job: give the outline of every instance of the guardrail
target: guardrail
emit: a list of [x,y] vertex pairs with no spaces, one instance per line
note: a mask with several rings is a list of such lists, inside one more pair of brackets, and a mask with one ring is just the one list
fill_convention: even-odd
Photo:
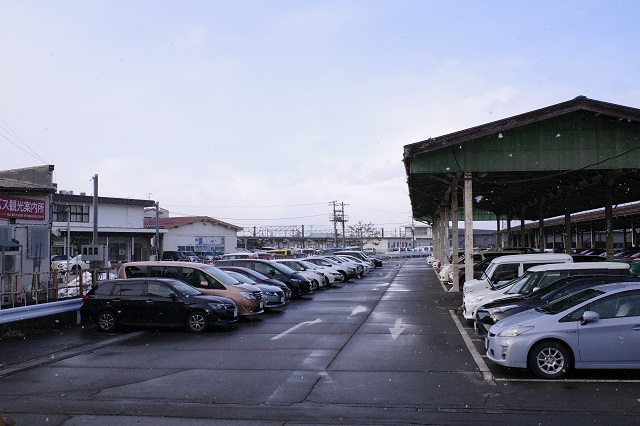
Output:
[[79,311],[82,304],[82,298],[76,298],[61,301],[44,303],[32,305],[23,306],[0,310],[0,324],[4,324],[58,314],[74,311]]

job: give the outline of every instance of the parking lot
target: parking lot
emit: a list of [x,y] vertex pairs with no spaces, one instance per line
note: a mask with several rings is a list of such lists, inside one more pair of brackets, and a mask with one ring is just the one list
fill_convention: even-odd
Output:
[[484,356],[483,343],[457,312],[462,297],[443,288],[424,258],[390,259],[365,278],[319,291],[301,300],[291,301],[284,309],[199,335],[176,330],[149,330],[127,329],[110,334],[100,333],[90,324],[0,339],[5,367],[0,370],[0,414],[15,420],[17,424],[173,424],[177,418],[186,424],[211,424],[211,418],[225,424],[261,423],[266,424],[475,424],[482,422],[505,424],[611,423],[636,424],[640,421],[640,374],[635,371],[576,372],[564,381],[542,381],[525,372],[491,365]]

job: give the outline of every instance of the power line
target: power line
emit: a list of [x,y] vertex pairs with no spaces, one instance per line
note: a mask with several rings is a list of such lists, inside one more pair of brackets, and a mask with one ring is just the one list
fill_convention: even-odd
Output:
[[202,208],[267,208],[290,207],[304,206],[321,205],[326,205],[326,202],[322,202],[320,203],[310,203],[298,204],[276,205],[261,205],[241,206],[207,205],[178,205],[164,204],[164,206],[171,207],[184,207],[195,208],[193,207]]
[[2,120],[0,120],[0,128],[9,133],[9,135],[16,139],[23,145],[28,149],[26,149],[20,146],[15,142],[5,135],[0,133],[0,135],[19,149],[36,159],[40,161],[44,164],[49,164],[41,157],[25,142],[24,142],[16,132],[12,130],[8,124]]

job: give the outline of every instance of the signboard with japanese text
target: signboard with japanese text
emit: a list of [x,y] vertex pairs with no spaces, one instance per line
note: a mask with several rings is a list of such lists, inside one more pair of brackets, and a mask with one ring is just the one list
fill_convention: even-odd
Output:
[[27,198],[22,198],[0,195],[0,218],[9,218],[35,220],[46,220],[46,204],[44,200],[31,199]]

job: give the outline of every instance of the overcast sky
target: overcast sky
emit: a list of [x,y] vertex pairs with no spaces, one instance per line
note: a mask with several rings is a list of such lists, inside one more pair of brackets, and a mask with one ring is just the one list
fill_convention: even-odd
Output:
[[0,116],[1,170],[53,164],[58,189],[93,193],[92,175],[98,174],[100,196],[156,200],[173,215],[206,215],[241,226],[302,225],[331,230],[332,200],[344,204],[350,225],[360,221],[391,230],[411,222],[411,209],[402,158],[402,146],[572,99],[579,96],[640,108],[639,1],[407,1],[323,1],[213,0],[139,1],[61,1],[0,0]]

